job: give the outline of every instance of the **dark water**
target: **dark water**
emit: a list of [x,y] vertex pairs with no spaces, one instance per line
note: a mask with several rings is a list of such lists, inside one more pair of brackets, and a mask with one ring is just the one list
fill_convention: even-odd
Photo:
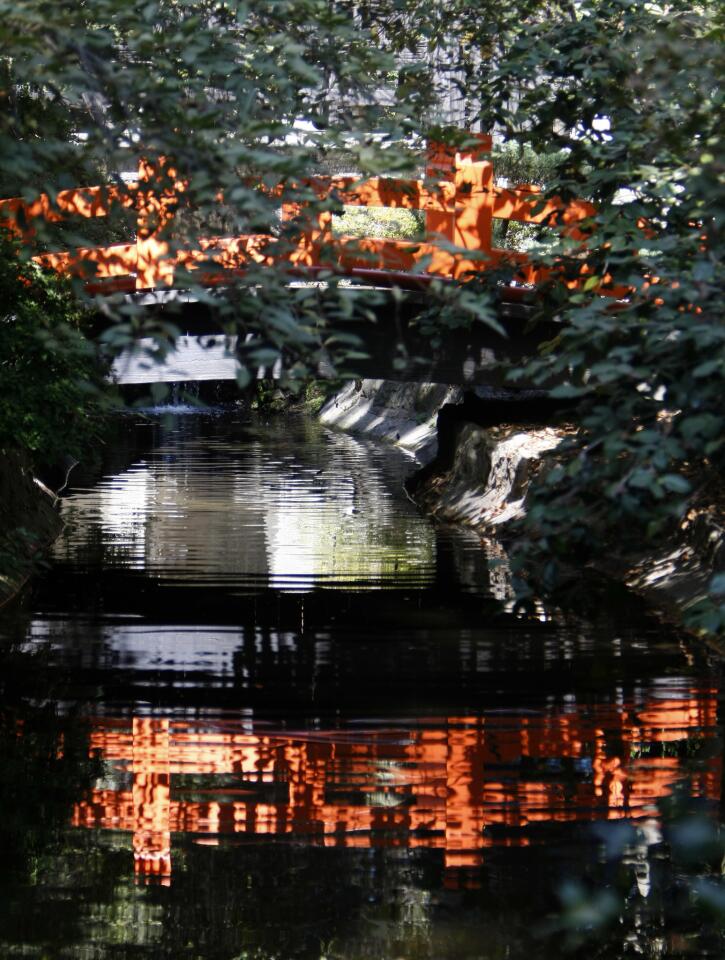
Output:
[[615,884],[625,904],[610,932],[582,948],[587,956],[717,956],[718,937],[693,936],[693,919],[671,921],[660,808],[682,784],[703,816],[718,820],[721,796],[720,668],[702,650],[606,592],[593,593],[587,614],[514,613],[503,549],[469,534],[441,529],[420,516],[401,489],[412,463],[401,455],[291,417],[265,422],[196,414],[159,419],[108,451],[108,473],[97,484],[72,490],[63,505],[67,527],[26,605],[0,620],[0,957],[231,960],[553,957],[577,943],[553,931],[563,899]]

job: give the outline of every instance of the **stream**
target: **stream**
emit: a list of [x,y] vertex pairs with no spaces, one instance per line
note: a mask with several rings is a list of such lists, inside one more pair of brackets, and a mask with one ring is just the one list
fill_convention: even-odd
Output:
[[[683,790],[706,818],[719,817],[722,783],[721,666],[700,646],[658,622],[617,590],[599,585],[576,611],[514,609],[503,548],[470,532],[433,524],[406,497],[402,484],[416,464],[400,451],[327,430],[302,414],[265,415],[180,407],[138,418],[106,452],[103,476],[67,489],[62,506],[65,528],[28,596],[0,619],[0,957],[132,960],[437,960],[561,957],[565,934],[553,936],[569,891],[621,872],[633,956],[675,956],[679,935],[651,905],[661,853],[661,805]],[[613,845],[622,851],[615,868],[603,855]]]

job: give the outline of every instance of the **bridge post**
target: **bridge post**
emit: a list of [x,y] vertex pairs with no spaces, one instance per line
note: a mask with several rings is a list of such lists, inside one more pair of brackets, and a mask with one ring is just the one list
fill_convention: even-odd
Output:
[[[438,181],[447,181],[451,182],[455,181],[456,158],[456,148],[434,141],[429,141],[425,171],[426,178]],[[425,223],[426,242],[432,242],[441,237],[454,244],[455,228],[455,205],[445,212],[437,210],[426,210]]]
[[478,141],[473,147],[460,151],[454,147],[433,141],[429,142],[425,177],[456,183],[456,196],[451,209],[445,212],[426,210],[426,239],[432,241],[441,237],[460,248],[488,252],[492,250],[492,229],[494,194],[493,165],[490,159],[493,138],[487,134],[469,134]]
[[[458,154],[455,172],[456,193],[454,242],[458,247],[491,255],[493,246],[494,178],[493,163],[489,160],[479,160]],[[458,266],[462,272],[470,268],[471,264],[464,261]],[[488,136],[488,150],[490,151],[491,140]]]
[[[141,185],[155,179],[160,171],[149,163],[142,160],[139,169],[139,182],[136,249],[136,290],[173,285],[175,268],[174,258],[170,256],[170,244],[160,238],[173,219],[177,189],[183,189],[183,184],[175,183],[173,188],[168,188],[161,192],[150,189],[142,190]],[[176,173],[170,169],[165,172],[174,179]],[[164,161],[160,160],[158,167],[164,167]]]

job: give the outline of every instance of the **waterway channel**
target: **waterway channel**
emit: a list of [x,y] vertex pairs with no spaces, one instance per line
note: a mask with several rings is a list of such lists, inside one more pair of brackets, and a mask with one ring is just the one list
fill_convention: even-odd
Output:
[[608,878],[602,851],[620,842],[619,874],[632,920],[628,943],[652,956],[680,955],[660,909],[647,911],[660,844],[660,804],[682,784],[703,815],[717,820],[722,796],[721,666],[699,647],[607,591],[594,591],[585,612],[513,610],[502,549],[472,534],[432,525],[403,493],[403,480],[415,465],[403,453],[326,430],[305,416],[253,417],[241,412],[174,410],[147,416],[123,431],[107,453],[103,477],[68,489],[63,502],[64,529],[46,569],[23,602],[0,618],[0,957],[172,960],[333,960],[481,960],[560,956],[565,935],[551,936],[567,891]]

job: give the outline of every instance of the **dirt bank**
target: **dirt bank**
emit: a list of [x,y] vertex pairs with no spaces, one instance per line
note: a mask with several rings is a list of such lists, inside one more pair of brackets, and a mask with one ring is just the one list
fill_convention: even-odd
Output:
[[62,525],[56,505],[56,496],[34,476],[27,456],[17,450],[0,450],[0,607],[6,604],[22,587],[29,577],[40,554],[53,542],[60,532]]

